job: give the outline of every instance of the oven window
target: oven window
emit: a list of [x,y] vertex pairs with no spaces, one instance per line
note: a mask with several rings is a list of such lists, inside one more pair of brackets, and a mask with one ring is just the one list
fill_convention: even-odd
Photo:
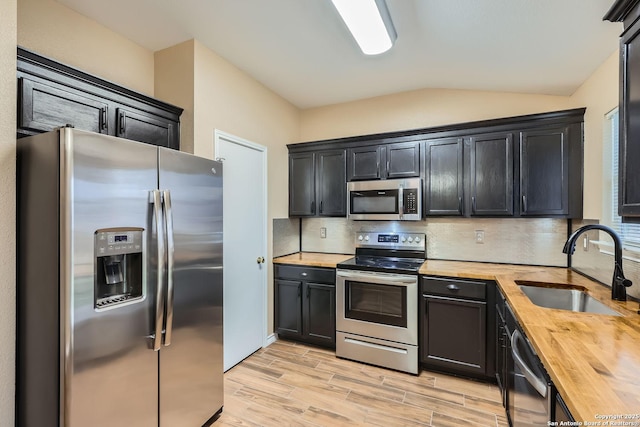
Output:
[[351,214],[398,214],[398,190],[372,190],[370,191],[350,191]]
[[387,325],[402,327],[407,327],[407,288],[403,286],[372,284],[364,282],[358,282],[346,281],[345,286],[345,318],[371,322]]

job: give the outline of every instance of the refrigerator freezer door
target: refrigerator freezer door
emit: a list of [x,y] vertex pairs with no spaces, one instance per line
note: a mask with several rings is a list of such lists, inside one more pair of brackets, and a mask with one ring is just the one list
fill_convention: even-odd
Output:
[[168,252],[173,251],[173,290],[168,289],[167,301],[173,301],[173,307],[167,307],[166,330],[170,332],[170,341],[165,339],[165,344],[160,352],[160,427],[201,426],[223,407],[223,374],[222,299],[223,281],[222,258],[223,251],[222,218],[222,167],[221,163],[166,149],[159,148],[159,190],[169,190],[171,207],[166,210],[168,229],[173,228],[173,242],[168,238]]
[[[61,295],[61,305],[73,308],[61,321],[63,348],[67,348],[66,368],[62,373],[65,390],[63,402],[66,421],[64,425],[72,427],[104,427],[119,426],[154,427],[158,426],[157,409],[158,353],[151,350],[149,337],[153,330],[154,299],[155,291],[153,272],[157,264],[148,264],[149,255],[154,256],[152,212],[148,194],[157,187],[157,147],[69,129],[60,132],[62,141],[61,196],[61,215],[62,229],[68,228],[70,240],[62,238],[61,262],[70,280],[61,284],[69,291]],[[106,308],[95,307],[94,299],[94,279],[105,272],[96,268],[99,251],[97,230],[132,227],[142,229],[142,298]],[[116,237],[115,245],[124,243],[125,234]]]

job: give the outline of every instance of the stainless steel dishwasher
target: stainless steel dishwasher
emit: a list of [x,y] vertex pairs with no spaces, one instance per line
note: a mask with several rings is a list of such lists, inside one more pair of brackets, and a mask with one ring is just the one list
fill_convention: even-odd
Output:
[[540,360],[529,342],[522,332],[510,308],[507,306],[506,315],[511,318],[507,322],[513,325],[510,329],[511,353],[513,372],[511,372],[511,387],[509,401],[509,408],[513,427],[543,426],[553,419],[553,411],[555,403],[555,389]]

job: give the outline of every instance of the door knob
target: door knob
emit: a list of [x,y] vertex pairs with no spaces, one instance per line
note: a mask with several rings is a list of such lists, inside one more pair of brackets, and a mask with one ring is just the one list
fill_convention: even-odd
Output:
[[257,259],[257,263],[259,264],[263,264],[265,261],[264,257],[258,257]]

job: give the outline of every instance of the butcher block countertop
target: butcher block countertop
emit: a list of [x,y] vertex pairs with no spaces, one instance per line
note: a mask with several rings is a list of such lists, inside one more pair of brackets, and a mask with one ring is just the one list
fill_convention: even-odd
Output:
[[[621,302],[611,300],[611,289],[566,268],[558,268],[449,261],[427,260],[420,270],[420,274],[429,275],[496,280],[524,331],[575,419],[584,425],[588,422],[596,425],[640,425],[640,316],[637,312],[639,304],[633,301]],[[620,317],[543,308],[533,304],[519,288],[517,282],[549,283],[561,286],[583,287],[593,297],[620,313]]]
[[319,267],[336,268],[337,264],[353,257],[355,255],[342,254],[316,253],[312,252],[300,252],[276,258],[273,259],[273,263],[279,264],[300,265]]

